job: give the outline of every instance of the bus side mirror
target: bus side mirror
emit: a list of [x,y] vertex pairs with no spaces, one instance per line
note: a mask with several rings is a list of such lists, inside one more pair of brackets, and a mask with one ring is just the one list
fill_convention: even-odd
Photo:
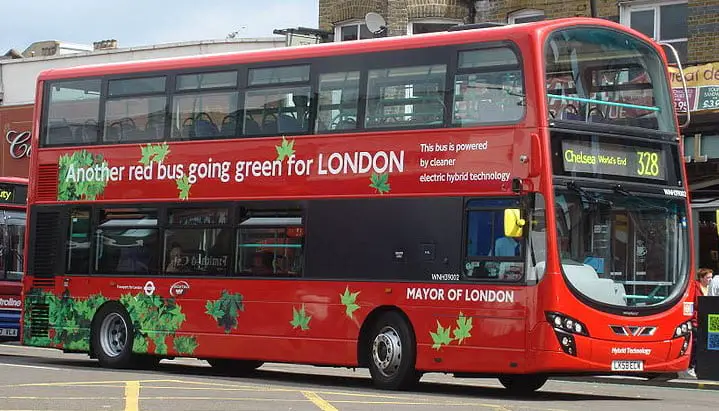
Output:
[[526,224],[526,221],[521,217],[521,213],[520,209],[504,209],[504,235],[507,237],[512,237],[514,238],[523,236],[523,228]]

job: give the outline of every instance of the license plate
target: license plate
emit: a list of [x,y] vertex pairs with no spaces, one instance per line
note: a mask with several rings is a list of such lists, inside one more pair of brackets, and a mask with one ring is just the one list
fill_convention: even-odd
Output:
[[0,329],[0,337],[14,337],[18,336],[18,330],[16,329]]
[[611,364],[611,371],[644,371],[644,366],[643,361],[639,360],[614,360]]

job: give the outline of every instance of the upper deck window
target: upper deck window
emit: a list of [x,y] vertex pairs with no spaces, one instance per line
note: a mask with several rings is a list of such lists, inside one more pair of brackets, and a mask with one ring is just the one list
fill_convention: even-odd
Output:
[[368,75],[367,100],[365,127],[370,128],[427,126],[443,124],[444,116],[444,100],[447,65],[428,65],[426,66],[416,66],[370,70]]
[[288,83],[305,82],[309,82],[310,68],[309,64],[304,66],[276,67],[272,68],[252,69],[249,70],[249,78],[248,82],[250,86],[268,85]]
[[49,91],[48,107],[45,122],[44,135],[42,139],[44,145],[80,145],[93,143],[97,140],[100,98],[101,79],[85,79],[50,83]]
[[459,52],[458,61],[458,72],[455,76],[454,87],[453,124],[464,126],[469,126],[485,123],[500,123],[515,122],[521,119],[524,114],[524,95],[522,74],[519,59],[513,50],[507,47],[496,47],[477,50]]
[[105,104],[105,122],[104,141],[110,143],[149,141],[161,140],[164,136],[165,121],[167,114],[165,90],[167,80],[163,77],[154,77],[114,80],[109,81],[108,88],[108,99]]
[[646,43],[627,34],[607,29],[583,27],[557,31],[548,38],[545,52],[549,113],[550,117],[557,119],[631,126],[669,132],[675,131],[672,97],[669,91],[663,63],[656,50]]

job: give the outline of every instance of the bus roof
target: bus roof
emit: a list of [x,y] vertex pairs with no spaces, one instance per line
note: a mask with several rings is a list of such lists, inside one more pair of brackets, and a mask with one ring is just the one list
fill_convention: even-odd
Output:
[[345,42],[326,43],[314,45],[202,55],[156,59],[51,69],[41,72],[38,77],[40,81],[119,74],[160,71],[184,68],[198,68],[246,63],[277,61],[317,57],[325,57],[379,51],[388,51],[464,43],[474,39],[484,41],[514,40],[543,34],[557,29],[582,25],[601,26],[630,32],[646,41],[652,41],[643,35],[625,26],[603,19],[577,17],[542,21],[522,24],[450,31],[407,36],[400,36]]

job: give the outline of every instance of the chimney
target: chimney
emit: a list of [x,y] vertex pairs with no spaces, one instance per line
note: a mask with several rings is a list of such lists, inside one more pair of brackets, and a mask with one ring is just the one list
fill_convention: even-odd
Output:
[[93,47],[95,51],[102,50],[107,50],[116,49],[118,48],[118,44],[117,40],[113,39],[109,39],[107,40],[103,40],[95,42],[93,42]]

